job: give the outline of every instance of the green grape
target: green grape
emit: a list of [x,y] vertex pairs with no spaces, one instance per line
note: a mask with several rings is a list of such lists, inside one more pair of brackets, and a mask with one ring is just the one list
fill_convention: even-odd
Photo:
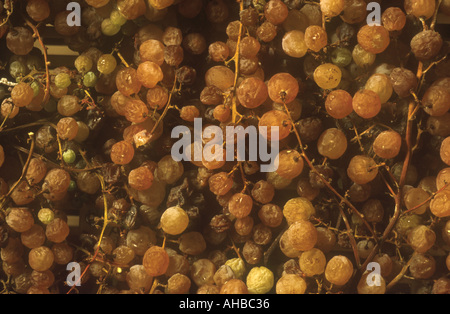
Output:
[[68,191],[75,191],[77,189],[77,185],[76,181],[72,180],[71,179],[69,186]]
[[70,75],[66,73],[60,73],[56,75],[55,79],[55,83],[56,87],[61,88],[59,89],[64,89],[70,86],[71,84],[71,82]]
[[85,85],[87,87],[92,87],[96,85],[97,81],[97,77],[94,72],[87,72],[83,77],[83,85]]
[[75,162],[76,158],[76,153],[71,149],[67,149],[63,154],[63,159],[67,164],[71,164]]
[[91,58],[85,55],[81,55],[77,57],[74,63],[75,67],[79,73],[85,73],[91,70],[93,66],[93,62]]
[[97,68],[100,73],[107,75],[112,73],[115,69],[117,65],[117,61],[113,55],[109,54],[104,54],[98,59],[97,64]]
[[106,36],[113,36],[119,33],[121,29],[121,26],[113,23],[110,18],[106,18],[108,19],[104,19],[101,24],[101,29],[102,33]]
[[43,208],[39,210],[38,214],[38,218],[44,225],[48,224],[54,220],[55,216],[54,212],[51,209],[47,208]]
[[339,67],[345,67],[349,65],[352,61],[352,53],[350,50],[346,48],[339,47],[335,49],[334,49],[331,55],[331,60],[333,64]]
[[10,64],[9,68],[9,72],[11,76],[15,79],[27,75],[29,71],[25,64],[19,61],[14,61]]
[[113,25],[123,26],[127,21],[127,19],[117,10],[112,10],[110,16],[111,23],[115,24]]
[[40,91],[40,86],[38,82],[34,81],[30,84],[30,85],[33,91],[34,95],[35,98],[39,93]]

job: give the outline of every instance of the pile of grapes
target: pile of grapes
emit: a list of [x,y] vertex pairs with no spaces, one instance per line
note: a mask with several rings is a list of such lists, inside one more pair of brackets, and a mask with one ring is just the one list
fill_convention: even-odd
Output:
[[[372,2],[365,0],[129,0],[0,0],[0,292],[23,294],[248,294],[384,294],[446,294],[450,293],[450,42],[436,16],[450,16],[450,0],[388,0]],[[228,126],[279,127],[278,140],[267,133],[267,139],[279,146],[277,171],[261,172],[262,159],[254,160],[247,141],[246,159],[176,161],[171,151],[178,138],[171,135],[174,128],[182,125],[193,131],[198,117],[204,126],[217,126],[226,132]],[[54,38],[78,54],[70,64],[55,67],[46,47],[49,38]],[[204,135],[200,145],[205,146],[212,138]]]

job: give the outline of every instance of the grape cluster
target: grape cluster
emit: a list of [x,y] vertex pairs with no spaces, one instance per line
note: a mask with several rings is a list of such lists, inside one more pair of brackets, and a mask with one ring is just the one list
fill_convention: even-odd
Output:
[[[2,293],[35,294],[83,293],[90,294],[321,294],[450,293],[450,80],[449,39],[436,19],[437,13],[450,16],[450,2],[430,0],[381,1],[380,24],[368,24],[367,0],[238,0],[79,0],[81,25],[68,25],[73,12],[67,10],[66,1],[48,0],[21,1],[0,1],[0,122],[0,288]],[[171,130],[180,125],[193,132],[198,118],[202,121],[201,139],[188,146],[192,157],[214,140],[206,127],[215,126],[227,137],[228,127],[267,127],[267,145],[278,145],[276,170],[263,172],[263,157],[254,158],[253,144],[246,141],[245,162],[236,146],[214,147],[211,153],[224,158],[179,160],[171,154],[176,141]],[[61,66],[48,52],[52,31],[76,56]],[[81,271],[74,287],[67,264],[76,263]],[[378,263],[377,285],[370,285],[372,262]],[[249,139],[249,135],[234,134],[236,140]]]

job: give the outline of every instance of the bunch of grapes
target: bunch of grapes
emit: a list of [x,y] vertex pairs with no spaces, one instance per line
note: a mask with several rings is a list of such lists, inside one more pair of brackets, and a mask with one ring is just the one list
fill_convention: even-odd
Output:
[[[25,1],[0,1],[0,65],[0,288],[2,293],[37,294],[320,294],[450,293],[450,48],[450,41],[436,16],[450,16],[450,1],[420,0],[382,1],[379,24],[371,24],[366,0],[251,0],[78,0],[81,16],[69,11],[65,0],[29,0]],[[228,134],[230,128],[257,128],[270,147],[278,146],[276,171],[262,172],[266,160],[256,155],[249,134]],[[177,142],[172,131],[180,126],[192,131],[193,141],[187,150],[190,160],[175,159],[172,150]],[[208,126],[221,130],[227,142],[234,135],[235,145],[214,146],[212,159],[195,155],[213,142]],[[46,49],[56,39],[76,55],[62,62]],[[199,142],[194,130],[200,118],[202,125]],[[73,276],[68,265],[80,268],[79,277]],[[239,151],[239,140],[246,140],[245,152]],[[367,266],[378,264],[378,273]]]

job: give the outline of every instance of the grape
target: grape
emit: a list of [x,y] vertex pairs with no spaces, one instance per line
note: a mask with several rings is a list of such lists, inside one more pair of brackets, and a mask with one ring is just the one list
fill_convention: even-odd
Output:
[[9,117],[9,119],[13,119],[19,112],[19,107],[15,106],[13,103],[11,98],[6,98],[2,101],[1,106],[1,114],[4,118]]
[[264,204],[271,202],[275,194],[275,191],[273,186],[268,182],[264,180],[259,180],[261,181],[256,182],[251,192],[251,194],[254,200],[259,203]]
[[229,280],[220,287],[220,294],[249,294],[247,286],[242,280],[235,278]]
[[78,130],[78,125],[76,120],[70,117],[66,117],[59,120],[57,124],[57,132],[59,137],[64,140],[72,140],[76,137]]
[[346,117],[353,112],[353,104],[352,106],[353,99],[351,95],[347,91],[338,89],[339,90],[334,90],[330,92],[327,96],[325,103],[325,109],[329,115],[336,119],[342,119]]
[[[309,48],[306,42],[306,38],[304,33],[298,30],[291,30],[293,31],[286,32],[282,40],[282,48],[285,53],[289,56],[295,58],[300,58],[306,55],[308,48]],[[313,44],[310,42],[311,46]],[[314,35],[310,36],[313,37]]]
[[283,274],[278,280],[276,284],[276,294],[304,294],[307,288],[307,285],[305,280],[300,276],[296,274]]
[[68,226],[67,222],[60,218],[54,218],[50,223],[46,225],[46,228],[45,233],[48,240],[53,242],[56,243],[60,243],[64,241],[66,239],[70,232],[69,226]]
[[304,220],[298,220],[289,226],[287,230],[287,236],[293,248],[300,251],[307,251],[313,248],[317,241],[317,230],[311,222]]
[[204,238],[202,234],[198,232],[194,231],[190,232],[186,232],[182,234],[179,238],[179,247],[180,251],[186,254],[191,255],[199,255],[205,251],[206,247],[206,243]]
[[233,185],[233,179],[225,172],[220,172],[218,173],[213,175],[208,179],[209,187],[212,193],[216,195],[224,195],[228,193],[231,189]]
[[420,225],[409,231],[407,237],[407,241],[411,246],[417,253],[424,253],[428,251],[435,243],[436,239],[436,235],[434,231],[428,227],[423,225]]
[[148,88],[153,88],[163,79],[164,75],[160,67],[156,63],[149,61],[147,61],[142,63],[138,66],[137,73],[137,78],[142,85]]
[[431,200],[430,205],[430,209],[433,215],[437,217],[445,217],[450,216],[450,209],[449,202],[450,194],[450,190],[446,189],[444,189],[444,190],[435,195],[433,199]]
[[336,255],[331,258],[328,262],[325,269],[325,278],[331,283],[340,286],[345,285],[350,279],[353,275],[353,266],[351,262],[347,257],[340,255]]
[[375,139],[373,143],[373,150],[375,154],[382,158],[388,159],[395,158],[399,153],[401,148],[402,140],[400,134],[394,131],[390,130],[386,131],[380,133]]
[[297,96],[299,92],[299,86],[298,82],[291,74],[287,73],[277,73],[271,77],[268,83],[268,91],[270,99],[277,103],[289,103],[293,101]]
[[121,14],[120,11],[116,10],[112,10],[109,18],[111,23],[120,27],[126,24],[127,19],[126,18],[126,17]]
[[153,277],[147,274],[143,265],[136,264],[130,267],[128,274],[127,272],[126,280],[130,290],[135,291],[138,293],[145,293],[149,291],[151,287],[153,281]]
[[215,284],[220,287],[228,281],[232,279],[235,279],[235,275],[231,268],[227,265],[221,265],[217,270],[214,275],[213,279]]
[[154,177],[152,172],[151,171],[151,170],[146,167],[139,167],[135,169],[134,169],[129,173],[128,178],[128,182],[130,186],[134,189],[142,191],[148,189],[152,186]]
[[133,249],[134,253],[139,256],[143,256],[149,247],[156,244],[156,234],[153,230],[148,227],[144,226],[140,226],[139,228],[131,230],[127,233],[126,244],[129,248]]
[[158,168],[157,166],[156,172],[158,179],[168,184],[172,184],[176,182],[182,176],[184,172],[184,168],[182,163],[174,160],[171,155],[167,155],[162,158],[158,163]]
[[289,179],[293,179],[301,174],[303,170],[304,166],[304,162],[302,157],[298,151],[294,150],[282,150],[275,159],[278,163],[278,169],[276,170],[277,174],[284,178]]
[[411,46],[411,50],[415,56],[419,60],[428,60],[433,58],[438,55],[439,51],[440,51],[443,44],[443,40],[440,34],[432,30],[426,30],[419,33],[413,37],[410,44]]
[[367,271],[361,278],[359,282],[358,283],[357,288],[358,294],[385,294],[386,290],[386,284],[385,280],[382,276],[378,276],[379,279],[381,284],[371,285],[368,284],[368,280],[372,279],[373,281],[377,280],[377,279],[369,277],[370,276],[375,276]]
[[259,41],[255,38],[251,36],[247,36],[243,38],[242,38],[240,42],[240,55],[244,58],[252,58],[256,57],[261,47]]
[[29,0],[26,6],[26,10],[28,14],[34,21],[39,22],[43,21],[49,17],[50,15],[50,8],[48,2],[45,0]]
[[370,199],[366,201],[365,201],[362,208],[362,213],[367,221],[375,223],[380,222],[382,221],[384,214],[384,209],[383,205],[379,199]]
[[38,213],[38,217],[39,221],[46,225],[53,221],[53,220],[55,216],[54,212],[51,209],[47,208],[41,208]]
[[328,17],[334,17],[339,15],[344,10],[345,6],[345,1],[343,0],[336,0],[338,1],[330,0],[320,0],[320,8],[324,15]]
[[272,272],[267,268],[263,266],[259,267],[253,267],[249,272],[246,279],[246,283],[249,293],[254,294],[264,294],[269,292],[272,288],[274,284],[274,276]]
[[422,254],[414,254],[409,262],[410,264],[409,271],[412,276],[417,279],[428,279],[433,276],[436,270],[436,260],[430,255],[426,254]]
[[97,64],[97,68],[100,73],[107,75],[113,73],[117,66],[117,61],[113,55],[108,54],[104,54],[98,59]]
[[261,79],[250,77],[243,80],[237,89],[236,93],[240,103],[244,107],[252,109],[258,107],[265,102],[268,97],[268,88],[265,83]]
[[166,272],[169,264],[169,256],[165,250],[161,247],[157,246],[151,246],[145,253],[143,259],[143,265],[148,275],[154,277],[162,275]]
[[64,116],[68,117],[72,116],[80,111],[81,109],[82,108],[78,97],[73,95],[63,95],[59,100],[57,106],[58,113],[59,113]]
[[367,81],[365,85],[365,89],[374,91],[375,92],[379,95],[381,103],[384,104],[390,99],[393,93],[393,89],[392,84],[390,79],[387,75],[378,73],[377,74],[373,74]]
[[331,128],[324,131],[319,138],[317,144],[318,152],[323,156],[332,159],[338,159],[346,152],[348,143],[347,142],[347,138],[343,132],[336,128]]
[[370,157],[365,156],[361,155],[355,155],[351,160],[347,169],[347,173],[350,179],[354,182],[361,185],[368,183],[374,180],[378,173],[378,169],[374,160]]
[[415,89],[418,85],[418,81],[416,75],[411,71],[407,69],[403,68],[394,68],[391,73],[390,77],[394,91],[401,97],[404,98],[410,96],[410,91]]
[[250,235],[253,229],[254,225],[254,220],[251,216],[247,216],[245,217],[236,219],[234,225],[234,229],[236,233],[242,236],[245,236]]
[[114,23],[112,21],[110,18],[107,18],[103,20],[101,24],[101,32],[106,36],[113,36],[119,33],[121,29],[121,26]]
[[234,85],[235,75],[233,71],[228,68],[224,66],[218,65],[220,66],[215,66],[209,69],[205,74],[205,82],[206,86],[214,86],[218,88],[222,91],[225,91],[229,88]]
[[314,248],[304,252],[300,255],[299,260],[299,265],[301,270],[306,276],[310,277],[322,274],[325,270],[326,262],[326,258],[323,252],[320,249]]
[[76,183],[79,190],[85,193],[93,195],[97,193],[101,186],[100,181],[96,174],[86,171],[81,173],[77,176]]
[[264,15],[267,20],[268,21],[274,25],[278,25],[284,22],[287,17],[289,12],[288,8],[282,1],[278,0],[271,0],[267,2],[267,3],[264,7]]
[[124,245],[120,246],[119,246],[113,250],[112,254],[114,257],[114,261],[116,264],[125,266],[129,264],[135,257],[135,255],[134,251],[130,248]]
[[83,77],[83,84],[87,87],[93,87],[96,85],[97,81],[97,77],[94,72],[87,72]]
[[258,39],[262,41],[267,43],[273,41],[277,34],[277,28],[275,25],[268,21],[264,21],[257,29],[257,35]]
[[130,163],[134,156],[134,147],[129,143],[125,141],[121,141],[115,144],[114,144],[111,150],[111,159],[115,164],[124,165]]
[[141,16],[146,12],[146,5],[144,1],[145,0],[133,0],[129,1],[125,0],[118,0],[117,3],[117,7],[120,13],[124,15],[128,20],[132,20],[136,19]]
[[381,110],[381,101],[379,95],[374,91],[367,89],[363,89],[365,90],[360,90],[355,93],[353,97],[353,101],[352,103],[353,109],[358,116],[365,119],[370,119],[378,115]]
[[132,95],[133,94],[137,94],[140,90],[142,85],[141,84],[137,77],[137,72],[134,68],[128,67],[119,70],[116,76],[116,84],[117,88],[123,95],[128,96]]
[[214,284],[214,275],[217,269],[213,262],[207,259],[203,259],[199,259],[194,262],[191,267],[190,272],[190,277],[197,286],[201,286],[205,284]]
[[174,206],[169,208],[164,211],[161,217],[161,227],[163,230],[165,232],[172,235],[177,235],[182,233],[187,227],[189,223],[189,218],[186,212],[182,208],[178,206]]
[[333,64],[341,68],[344,68],[351,64],[353,56],[352,55],[352,51],[346,48],[340,47],[333,49],[331,56],[331,60]]
[[406,16],[405,14],[400,8],[396,7],[388,7],[383,13],[381,17],[383,26],[390,32],[395,31],[399,31],[403,29],[406,23]]
[[229,14],[229,10],[227,4],[222,0],[215,0],[210,2],[206,5],[205,12],[208,20],[213,23],[223,23],[228,18]]
[[331,63],[326,63],[317,67],[314,73],[314,80],[319,87],[323,89],[333,89],[337,87],[341,81],[342,76],[342,72],[339,67]]
[[422,99],[422,104],[424,107],[424,111],[431,116],[437,117],[442,116],[447,113],[450,108],[450,92],[443,87],[437,86],[430,86],[426,91]]
[[353,48],[352,53],[353,60],[358,66],[363,68],[371,66],[375,62],[376,58],[376,54],[367,51],[360,45],[358,44]]
[[6,43],[7,47],[13,54],[23,56],[28,55],[32,51],[34,44],[34,40],[32,32],[28,28],[22,27],[12,27],[9,31],[6,37]]
[[363,0],[352,0],[348,1],[349,0],[345,1],[345,6],[343,11],[341,15],[340,16],[343,21],[349,24],[355,24],[363,22],[366,18],[367,14],[367,5],[365,1]]
[[418,18],[423,17],[426,19],[428,19],[432,17],[435,11],[435,1],[431,0],[405,0],[404,5],[405,10],[407,14],[411,14]]
[[22,82],[12,88],[11,95],[11,97],[12,101],[16,107],[25,107],[29,105],[33,99],[34,95],[34,93],[30,85],[26,83]]
[[267,112],[263,115],[259,121],[259,127],[267,127],[267,137],[269,140],[272,139],[272,132],[271,127],[278,127],[278,139],[281,140],[285,138],[290,134],[291,128],[291,123],[287,114],[281,111],[277,110],[272,110]]
[[243,218],[249,215],[251,211],[253,206],[253,202],[252,198],[248,195],[241,193],[235,193],[230,199],[228,204],[228,208],[231,214],[237,218]]
[[370,53],[378,54],[386,50],[390,43],[390,37],[389,33],[384,26],[378,25],[363,25],[358,32],[357,36],[358,44],[365,50]]
[[284,206],[282,211],[285,218],[288,224],[291,225],[298,221],[305,221],[310,219],[314,214],[315,216],[316,211],[312,203],[308,199],[301,197],[296,197],[298,198],[293,198],[287,201]]
[[31,212],[30,212],[28,208],[24,208],[18,207],[20,208],[13,208],[11,209],[6,217],[6,222],[10,228],[17,232],[25,232],[31,229],[34,224],[34,219]]
[[442,141],[440,149],[440,155],[441,159],[445,164],[450,165],[450,137],[447,137]]
[[319,52],[321,50],[326,46],[328,41],[328,37],[326,32],[322,27],[315,25],[310,25],[305,31],[304,37],[305,39],[305,43],[308,48],[309,49],[315,52]]
[[69,149],[63,152],[63,159],[65,163],[70,164],[74,163],[76,160],[76,154],[73,150]]
[[29,252],[28,259],[29,264],[32,269],[36,271],[43,272],[48,270],[52,266],[54,261],[54,257],[53,253],[50,248],[49,248],[45,246],[39,246],[41,247],[34,248]]
[[262,206],[258,212],[258,216],[262,223],[267,226],[273,228],[280,226],[282,222],[283,218],[283,214],[282,209],[278,206],[274,204],[269,203]]

